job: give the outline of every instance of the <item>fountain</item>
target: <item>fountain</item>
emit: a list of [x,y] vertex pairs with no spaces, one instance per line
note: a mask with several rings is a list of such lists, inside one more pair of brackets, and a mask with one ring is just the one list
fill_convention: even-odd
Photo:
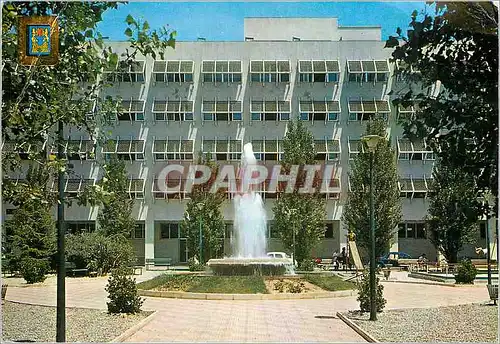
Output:
[[234,198],[234,230],[231,242],[233,256],[221,259],[210,259],[207,264],[216,275],[283,275],[286,273],[293,273],[293,263],[291,259],[270,258],[266,256],[266,233],[267,229],[266,222],[266,215],[261,196],[255,191],[258,186],[250,185],[250,180],[254,175],[254,166],[258,165],[250,142],[243,146],[243,151],[239,173],[239,179],[242,181],[237,190],[238,192]]

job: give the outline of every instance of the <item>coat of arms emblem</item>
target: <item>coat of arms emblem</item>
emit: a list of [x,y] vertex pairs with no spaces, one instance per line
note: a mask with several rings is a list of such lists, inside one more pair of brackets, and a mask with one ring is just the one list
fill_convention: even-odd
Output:
[[54,65],[58,62],[59,32],[57,20],[55,16],[37,16],[35,17],[20,17],[19,24],[19,45],[18,45],[21,64],[26,65],[38,64],[41,65]]

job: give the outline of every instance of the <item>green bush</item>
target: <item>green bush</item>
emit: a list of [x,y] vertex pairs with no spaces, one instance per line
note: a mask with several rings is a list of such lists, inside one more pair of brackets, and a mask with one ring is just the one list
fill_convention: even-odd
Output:
[[477,270],[470,260],[462,260],[457,269],[457,273],[455,276],[455,280],[457,284],[473,284],[475,278],[477,274]]
[[22,276],[28,284],[34,284],[32,283],[42,282],[46,279],[46,275],[50,269],[49,262],[45,259],[38,259],[30,257],[26,257],[21,261],[21,265],[20,272]]
[[286,292],[291,293],[301,293],[306,290],[305,284],[301,281],[285,281],[281,279],[274,283],[274,290],[278,291],[280,293]]
[[86,233],[67,236],[66,255],[68,261],[75,263],[76,268],[87,268],[91,271],[97,272],[101,275],[107,274],[113,269],[130,266],[136,263],[136,256],[132,244],[126,238],[121,235],[116,235],[108,237],[98,232]]
[[[363,312],[370,312],[370,276],[368,272],[364,272],[362,281],[358,285],[359,294],[357,299],[360,303],[360,310]],[[376,307],[377,312],[382,312],[383,308],[385,307],[386,301],[383,296],[383,287],[380,283],[378,276],[376,276],[376,295],[375,299]]]
[[313,271],[315,265],[313,260],[309,259],[304,259],[299,265],[299,270],[302,271]]
[[195,257],[191,257],[193,258],[189,258],[188,262],[190,271],[204,271],[205,269],[205,268],[204,264],[200,263]]
[[108,280],[108,283],[105,289],[109,295],[110,302],[107,303],[108,311],[110,313],[121,313],[134,314],[140,312],[143,301],[138,295],[135,280],[128,275],[130,269],[123,268],[119,268],[112,271],[112,273]]

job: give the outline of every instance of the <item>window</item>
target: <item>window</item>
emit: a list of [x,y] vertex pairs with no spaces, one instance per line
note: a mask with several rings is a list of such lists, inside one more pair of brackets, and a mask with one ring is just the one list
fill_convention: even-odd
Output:
[[479,226],[480,232],[480,238],[482,239],[486,239],[486,222],[480,222]]
[[155,175],[153,180],[152,191],[154,199],[176,199],[180,200],[185,199],[189,199],[190,195],[185,191],[186,179],[184,179],[180,176],[171,176],[173,177],[168,176],[165,182],[165,186],[172,190],[167,193],[165,189],[160,189],[159,181]]
[[432,150],[427,144],[425,140],[419,140],[411,141],[407,139],[397,137],[398,160],[419,161],[434,161],[434,154]]
[[250,62],[250,77],[252,82],[260,82],[264,83],[269,82],[284,82],[288,83],[290,80],[290,61],[275,61],[271,60],[265,61],[258,61],[254,60]]
[[153,145],[153,155],[154,159],[158,161],[173,160],[186,160],[191,161],[194,157],[194,140],[175,139],[171,139],[167,136],[166,140],[154,140]]
[[[65,154],[68,160],[90,160],[95,158],[95,142],[91,140],[85,139],[80,138],[75,140],[69,139],[64,142],[64,149],[63,154]],[[58,148],[56,143],[54,143],[51,149],[49,154],[53,155],[57,155]]]
[[334,223],[326,223],[325,239],[326,238],[332,238],[334,237],[333,224]]
[[240,161],[241,155],[243,145],[241,140],[225,139],[220,139],[216,138],[212,140],[207,140],[203,139],[202,144],[202,150],[203,154],[212,153],[212,159],[216,161]]
[[389,69],[389,65],[387,60],[347,60],[348,80],[354,82],[374,82],[372,83],[380,82],[384,82],[388,79],[390,70]]
[[128,191],[130,198],[135,199],[143,199],[144,197],[144,188],[145,180],[143,179],[130,179],[129,182],[129,187]]
[[144,147],[145,143],[144,140],[124,139],[117,138],[116,140],[110,140],[104,144],[102,148],[102,152],[105,156],[106,159],[109,159],[112,154],[116,154],[117,158],[121,160],[127,160],[131,161],[140,160],[144,160]]
[[224,101],[218,100],[213,101],[203,101],[202,106],[202,115],[203,121],[242,121],[242,105],[241,101],[232,101],[228,100]]
[[144,82],[145,78],[145,61],[140,60],[132,61],[128,62],[123,60],[119,60],[116,65],[108,66],[108,68],[105,68],[103,72],[107,81],[112,82]]
[[421,239],[426,239],[427,237],[426,231],[425,224],[424,222],[410,222],[406,223],[400,223],[398,226],[398,238]]
[[231,238],[232,236],[233,231],[234,227],[233,223],[226,223],[225,230],[225,238]]
[[130,99],[132,100],[123,100],[117,104],[117,120],[122,121],[144,121],[144,114],[145,100],[136,100]]
[[267,233],[268,238],[278,239],[279,237],[277,229],[276,229],[274,221],[268,221],[267,228],[268,235]]
[[348,121],[359,121],[370,120],[374,119],[377,115],[382,117],[383,119],[387,121],[390,110],[389,100],[361,100],[349,100],[348,103],[349,117]]
[[160,226],[160,239],[178,239],[179,237],[179,224],[177,223],[161,223]]
[[360,140],[362,139],[354,139],[348,138],[349,160],[350,159],[351,160],[355,158],[360,152],[363,153],[365,152],[364,146],[362,141]]
[[182,101],[176,100],[175,101],[169,100],[153,100],[153,106],[152,111],[155,121],[193,121],[194,117],[194,101],[180,100]]
[[316,155],[315,160],[326,161],[339,161],[341,156],[340,139],[329,139],[325,138],[321,140],[316,140],[315,143]]
[[[66,196],[69,197],[75,197],[79,195],[84,191],[87,186],[91,186],[95,185],[95,179],[71,178],[73,179],[65,179],[65,183],[64,190]],[[57,181],[55,181],[53,187],[54,191],[57,191]]]
[[180,60],[182,61],[175,60],[163,61],[157,60],[159,61],[154,61],[153,70],[153,80],[156,82],[193,82],[194,66],[194,62],[187,60]]
[[202,77],[203,82],[238,82],[238,83],[242,81],[242,72],[241,61],[233,61],[222,60],[218,61],[202,61]]
[[407,178],[401,178],[399,181],[400,197],[413,198],[426,198],[429,191],[429,181],[424,174],[422,178],[415,178],[411,176]]
[[70,221],[66,222],[66,233],[69,234],[78,234],[87,232],[94,232],[96,227],[94,226],[96,226],[94,221],[88,222],[68,222]]
[[310,121],[338,121],[340,114],[340,105],[339,101],[299,101],[299,111],[301,120]]
[[400,223],[399,225],[398,223],[398,238],[406,238],[406,225],[404,223]]
[[313,82],[330,82],[338,82],[339,80],[340,69],[338,61],[324,61],[326,60],[308,61],[303,60],[298,62],[299,72],[299,81],[312,83]]
[[290,114],[291,110],[289,101],[270,101],[266,100],[264,101],[260,101],[252,100],[250,105],[251,119],[253,121],[286,121],[290,119]]
[[426,239],[427,237],[426,232],[425,223],[416,223],[416,238],[419,239]]
[[22,160],[28,160],[31,158],[37,158],[41,156],[45,156],[46,152],[46,139],[44,142],[28,143],[23,144],[19,145],[13,142],[2,142],[2,151],[5,153],[15,153],[19,154],[19,158]]
[[409,78],[410,75],[420,73],[419,69],[418,71],[414,66],[409,65],[405,62],[400,60],[396,60],[396,79],[399,83],[400,82],[404,81]]
[[416,112],[420,109],[419,108],[417,104],[413,104],[408,106],[398,105],[397,110],[397,117],[398,121],[410,120],[414,120]]
[[132,239],[144,239],[145,237],[145,227],[144,223],[140,223],[136,224],[133,232]]
[[282,145],[282,140],[277,140],[262,139],[260,140],[252,140],[252,145],[255,157],[259,161],[280,161],[284,153]]
[[[336,200],[340,199],[341,189],[341,183],[339,175],[341,175],[341,172],[336,172],[336,175],[329,178],[326,188],[326,190],[325,195],[327,199],[332,199]],[[323,185],[324,180],[321,180],[321,185]]]

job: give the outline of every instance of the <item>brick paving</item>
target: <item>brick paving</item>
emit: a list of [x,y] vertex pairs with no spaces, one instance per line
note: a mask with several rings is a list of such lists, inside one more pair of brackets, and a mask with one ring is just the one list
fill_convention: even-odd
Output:
[[[356,296],[348,297],[324,299],[231,301],[146,298],[143,309],[159,311],[154,319],[129,339],[130,342],[200,342],[204,341],[245,342],[310,342],[345,341],[349,342],[364,341],[361,337],[335,316],[336,312],[358,309]],[[402,283],[384,283],[384,295],[387,300],[386,309],[403,308],[423,308],[482,302],[489,299],[486,287],[455,287]],[[107,294],[104,289],[107,278],[68,278],[66,283],[67,307],[106,309]],[[6,300],[52,306],[56,305],[56,284],[49,280],[46,284],[34,287],[9,286]],[[152,277],[145,274],[140,280]]]

